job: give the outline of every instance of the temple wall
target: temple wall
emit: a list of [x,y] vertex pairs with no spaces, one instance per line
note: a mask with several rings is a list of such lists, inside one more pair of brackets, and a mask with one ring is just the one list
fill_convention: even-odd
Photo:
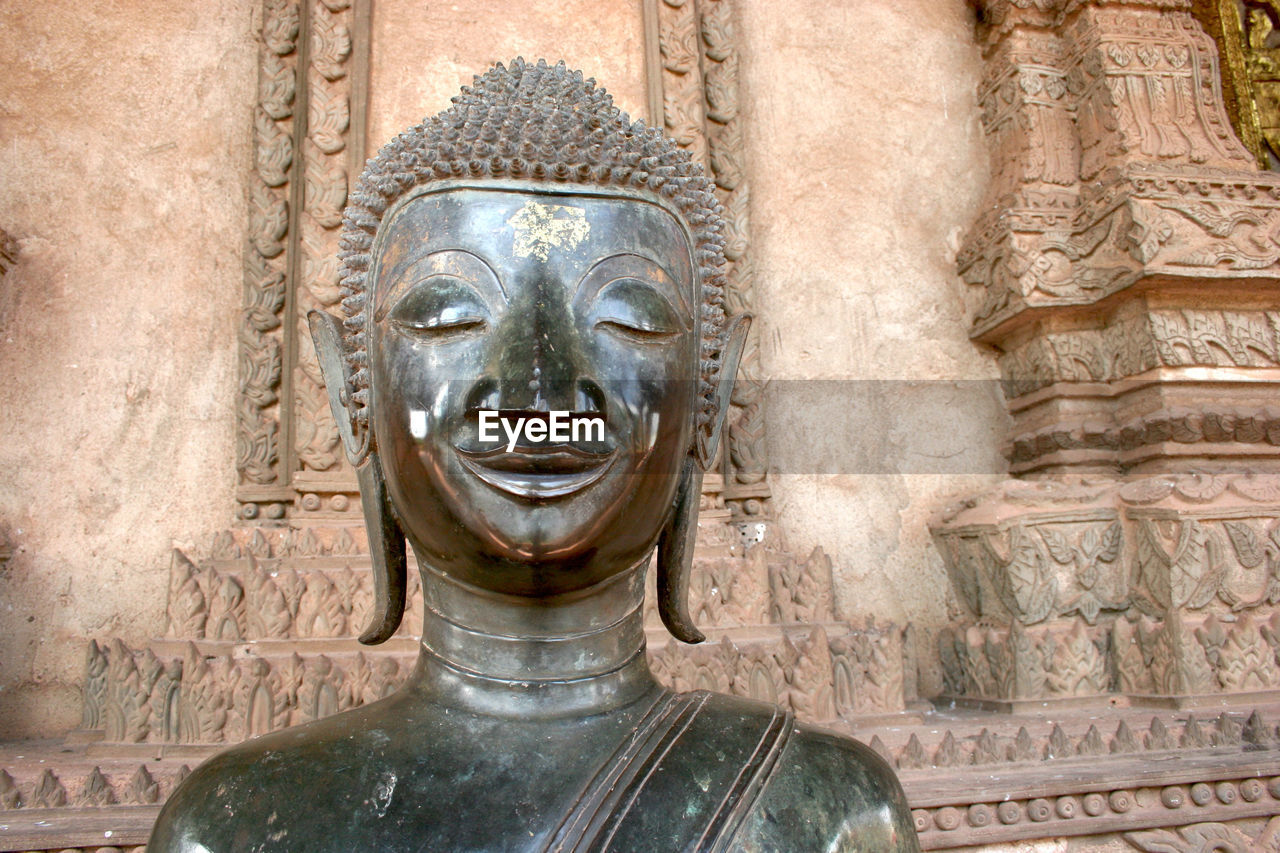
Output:
[[[948,495],[993,479],[1006,468],[998,450],[1006,424],[994,356],[969,340],[954,255],[988,180],[987,154],[975,101],[982,60],[973,37],[973,13],[965,4],[919,0],[847,3],[836,9],[817,0],[789,0],[785,5],[758,0],[740,4],[747,159],[752,182],[751,215],[764,369],[772,384],[766,431],[773,446],[775,504],[789,545],[800,555],[820,545],[833,560],[838,611],[846,617],[909,620],[925,632],[946,622],[949,584],[928,535],[927,518]],[[926,694],[937,676],[925,665]]]
[[608,88],[619,107],[635,117],[646,117],[644,34],[641,4],[635,0],[561,0],[537,3],[510,3],[503,0],[475,0],[465,3],[441,4],[410,0],[376,0],[373,9],[368,134],[369,155],[404,129],[447,106],[459,88],[496,61],[507,62],[519,55],[531,61],[541,58],[553,63],[561,58]]
[[[356,653],[348,637],[367,617],[374,585],[349,469],[299,462],[298,446],[325,441],[326,406],[305,360],[305,310],[336,305],[330,259],[347,161],[437,109],[492,60],[562,56],[604,84],[633,116],[657,117],[711,168],[727,217],[730,300],[756,313],[720,475],[707,477],[691,583],[697,620],[714,642],[689,647],[669,639],[649,606],[649,662],[663,684],[776,701],[803,721],[854,733],[897,769],[925,850],[1117,850],[1260,849],[1280,836],[1280,414],[1272,403],[1280,383],[1280,176],[1259,171],[1226,122],[1214,43],[1179,0],[649,0],[584,0],[363,0],[232,0],[224,4],[53,1],[0,11],[8,72],[0,86],[0,324],[6,448],[0,498],[0,848],[67,851],[114,805],[112,849],[140,851],[160,802],[210,749],[379,699],[412,667],[423,595],[411,578],[407,622],[388,644]],[[1280,30],[1280,12],[1239,26]]]
[[20,256],[0,285],[0,336],[5,392],[0,414],[3,449],[0,524],[14,556],[0,566],[0,737],[61,735],[79,722],[85,639],[112,633],[141,640],[162,631],[170,547],[174,541],[204,540],[233,517],[236,319],[241,306],[241,251],[247,215],[243,180],[251,165],[249,125],[256,84],[255,2],[94,3],[53,1],[6,5],[0,16],[0,39],[6,55],[0,103],[5,149],[0,161],[0,226],[17,241]]
[[[20,259],[0,285],[0,326],[9,388],[0,421],[7,436],[7,488],[0,488],[0,522],[15,555],[0,567],[0,737],[59,736],[77,723],[85,641],[110,635],[138,643],[163,632],[169,548],[174,541],[203,544],[234,521],[236,348],[257,58],[258,2],[29,5],[0,14],[11,58],[0,106],[9,147],[0,167],[0,225],[20,242]],[[812,0],[741,0],[738,18],[753,252],[764,367],[773,379],[767,431],[775,448],[835,448],[836,468],[823,474],[801,453],[777,457],[773,491],[788,543],[801,557],[820,544],[833,558],[842,615],[913,621],[925,628],[947,620],[946,582],[924,522],[940,501],[1004,470],[997,449],[1006,426],[993,359],[969,341],[953,255],[988,178],[974,95],[980,69],[971,13],[963,2],[857,0],[835,11]],[[373,21],[368,151],[445,102],[493,59],[564,55],[607,86],[632,115],[647,114],[642,15],[636,0],[525,4],[376,0]],[[794,404],[797,394],[817,397],[820,409]]]

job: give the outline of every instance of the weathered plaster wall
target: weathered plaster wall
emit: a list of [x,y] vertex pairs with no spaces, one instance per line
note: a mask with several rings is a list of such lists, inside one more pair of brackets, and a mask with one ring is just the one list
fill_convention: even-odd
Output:
[[371,90],[367,139],[370,156],[402,130],[447,107],[460,88],[496,62],[507,62],[519,55],[530,61],[543,58],[552,63],[561,59],[608,89],[619,107],[635,118],[646,118],[643,18],[640,0],[565,0],[513,3],[502,0],[474,0],[445,4],[406,0],[375,0],[372,25]]
[[743,0],[739,20],[753,239],[765,371],[772,381],[767,427],[774,450],[776,504],[790,545],[801,555],[820,544],[833,558],[839,608],[847,617],[912,620],[923,629],[945,623],[950,586],[928,536],[927,517],[949,495],[992,479],[1005,468],[998,450],[1006,425],[994,358],[968,340],[954,251],[974,215],[988,176],[987,155],[975,103],[982,63],[974,39],[973,13],[962,0],[850,0],[835,5],[817,0]]
[[206,541],[213,530],[230,522],[232,509],[236,318],[240,304],[241,253],[246,217],[243,181],[250,165],[249,120],[256,86],[253,1],[136,3],[46,0],[4,5],[0,17],[5,73],[0,89],[0,225],[19,243],[21,256],[0,285],[0,355],[6,393],[0,409],[0,524],[15,553],[0,569],[0,737],[60,735],[78,723],[85,639],[113,635],[139,641],[162,632],[169,548],[173,539]]

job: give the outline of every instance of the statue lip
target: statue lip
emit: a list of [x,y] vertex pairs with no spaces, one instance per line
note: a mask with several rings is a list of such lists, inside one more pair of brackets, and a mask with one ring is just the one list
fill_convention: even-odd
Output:
[[601,479],[612,465],[617,453],[613,450],[598,452],[567,444],[519,446],[509,452],[504,446],[482,451],[469,450],[458,446],[454,448],[464,466],[482,481],[499,490],[527,499],[539,499],[563,497],[586,488]]

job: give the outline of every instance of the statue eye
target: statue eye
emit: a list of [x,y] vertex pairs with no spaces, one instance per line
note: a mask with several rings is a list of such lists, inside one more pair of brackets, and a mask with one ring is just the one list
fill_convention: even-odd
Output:
[[611,282],[603,288],[597,298],[593,312],[595,328],[625,340],[643,343],[657,343],[672,340],[687,328],[667,299],[654,287],[638,279],[623,278]]
[[416,285],[396,303],[389,313],[388,318],[393,326],[405,334],[426,340],[442,340],[469,333],[484,331],[489,313],[483,300],[473,288],[459,279],[445,276],[434,276]]

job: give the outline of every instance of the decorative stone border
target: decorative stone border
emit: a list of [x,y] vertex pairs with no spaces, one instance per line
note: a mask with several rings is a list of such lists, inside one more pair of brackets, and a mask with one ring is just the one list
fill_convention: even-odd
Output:
[[[1280,813],[1280,754],[1269,750],[1266,755],[1199,756],[1187,762],[1193,766],[1172,772],[1140,760],[1115,760],[1079,766],[1082,772],[1002,778],[985,773],[981,779],[957,775],[940,783],[936,775],[927,781],[904,778],[923,849],[932,850],[1042,838],[1081,836],[1269,816]],[[960,789],[974,786],[969,796],[922,793],[924,788]],[[1002,786],[1011,793],[1008,799],[992,795]]]

